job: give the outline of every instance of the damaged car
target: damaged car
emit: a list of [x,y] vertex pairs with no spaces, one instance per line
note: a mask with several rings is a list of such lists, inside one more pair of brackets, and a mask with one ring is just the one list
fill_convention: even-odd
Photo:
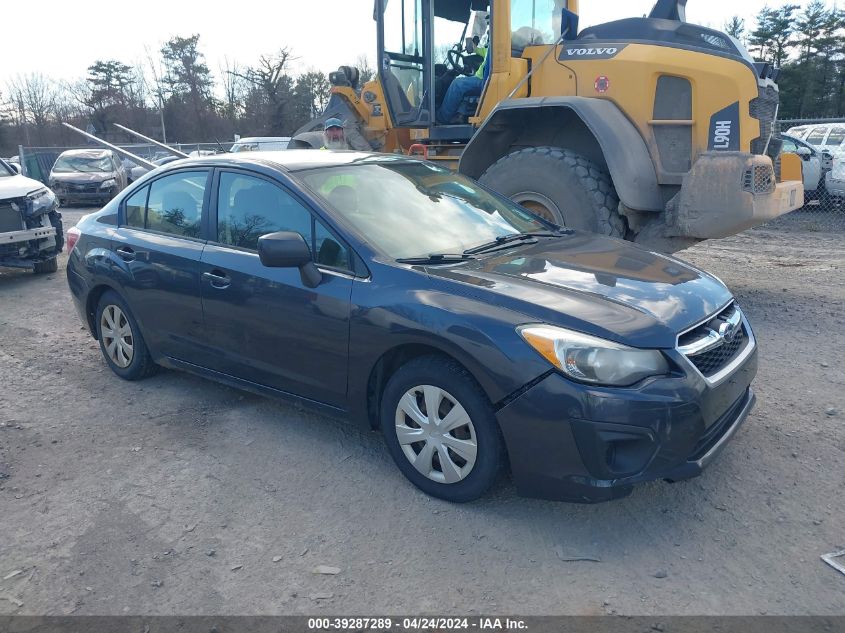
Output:
[[39,182],[21,175],[5,161],[0,160],[0,266],[9,267],[31,268],[37,273],[57,272],[57,257],[64,245],[61,217],[57,198],[52,191]]
[[75,203],[88,204],[104,204],[110,200],[128,185],[128,176],[121,160],[114,151],[107,149],[79,149],[64,151],[57,159],[50,173],[49,181],[50,187],[58,197],[62,205]]

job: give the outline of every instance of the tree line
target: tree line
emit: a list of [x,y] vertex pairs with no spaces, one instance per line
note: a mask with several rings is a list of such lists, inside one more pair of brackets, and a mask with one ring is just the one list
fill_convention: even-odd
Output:
[[773,8],[765,5],[756,17],[754,25],[747,29],[743,19],[734,16],[725,26],[725,31],[745,43],[755,60],[768,63],[781,68],[780,83],[780,106],[779,117],[783,119],[845,117],[845,11],[829,5],[823,0],[811,0],[803,10],[796,4],[786,4]]
[[[243,65],[225,58],[213,73],[201,51],[199,35],[173,37],[155,54],[148,51],[146,62],[131,65],[115,59],[96,60],[88,67],[86,77],[75,81],[57,81],[39,72],[16,76],[0,88],[0,156],[16,153],[17,144],[48,146],[80,145],[82,138],[60,125],[66,121],[83,128],[93,127],[97,134],[116,143],[134,140],[115,129],[111,123],[121,123],[148,135],[171,142],[224,141],[239,135],[285,136],[289,135],[325,108],[331,87],[324,72],[313,69],[299,74],[292,72],[293,53],[288,47],[263,56],[253,65]],[[780,119],[845,117],[845,12],[820,0],[811,0],[803,10],[796,3],[762,8],[751,27],[737,16],[726,22],[724,30],[744,43],[757,61],[768,62],[783,69],[779,81],[781,98]],[[360,56],[354,65],[361,69],[362,83],[375,75],[366,58]]]
[[[210,69],[200,46],[200,35],[171,38],[155,55],[148,51],[145,62],[131,65],[116,59],[95,60],[88,68],[86,77],[75,81],[57,81],[39,72],[15,76],[0,87],[0,156],[16,155],[18,146],[63,146],[84,144],[84,139],[61,125],[65,121],[84,129],[93,127],[98,136],[117,143],[135,141],[111,124],[120,123],[154,138],[171,142],[231,141],[234,136],[287,136],[324,109],[331,92],[327,75],[318,69],[297,73],[290,70],[295,58],[290,48],[282,48],[271,54],[263,55],[253,65],[242,65],[225,57],[215,72]],[[357,64],[366,80],[374,75],[365,57],[359,57]]]

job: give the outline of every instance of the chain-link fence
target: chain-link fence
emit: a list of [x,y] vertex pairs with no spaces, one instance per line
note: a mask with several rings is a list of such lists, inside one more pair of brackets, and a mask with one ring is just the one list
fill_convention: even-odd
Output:
[[[59,147],[30,147],[20,146],[18,156],[14,157],[14,161],[20,165],[22,173],[29,177],[49,185],[50,173],[58,157],[67,150],[84,149],[100,149],[100,146],[94,144]],[[192,156],[196,156],[227,152],[232,148],[232,143],[189,143],[173,144],[169,146]],[[172,155],[161,148],[151,144],[114,144],[141,158],[154,163],[166,159]],[[130,180],[148,171],[128,158],[120,158]]]
[[821,232],[826,231],[845,232],[845,119],[799,119],[778,121],[778,126],[783,143],[781,152],[797,153],[801,157],[805,194],[805,204],[799,209],[767,224],[764,228]]

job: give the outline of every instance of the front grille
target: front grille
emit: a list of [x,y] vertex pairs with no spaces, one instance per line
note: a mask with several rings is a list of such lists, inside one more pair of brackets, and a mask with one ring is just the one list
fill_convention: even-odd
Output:
[[715,376],[737,358],[751,342],[750,336],[747,330],[740,310],[735,304],[731,304],[706,322],[682,334],[678,340],[679,349],[702,375],[709,378]]
[[768,194],[774,191],[776,186],[775,175],[772,167],[765,165],[756,165],[744,171],[743,182],[743,189],[748,192],[755,194]]
[[708,376],[715,374],[729,363],[745,345],[746,337],[743,328],[739,331],[733,341],[724,343],[712,350],[701,354],[689,357],[691,361],[703,375]]
[[[4,232],[19,231],[25,229],[20,210],[15,210],[11,205],[13,201],[9,200],[2,200],[0,203],[0,232]],[[16,202],[20,209],[21,201]]]
[[79,184],[69,183],[65,185],[66,191],[70,193],[97,193],[99,190],[100,183],[86,184]]

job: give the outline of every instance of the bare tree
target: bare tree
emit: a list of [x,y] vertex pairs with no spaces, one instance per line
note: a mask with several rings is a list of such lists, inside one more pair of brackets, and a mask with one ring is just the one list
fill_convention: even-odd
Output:
[[45,143],[45,135],[52,114],[56,104],[57,92],[57,83],[40,73],[30,73],[25,75],[18,75],[8,82],[8,90],[24,125],[26,132],[27,144],[30,144],[29,134],[27,124],[33,123],[39,143]]
[[293,80],[287,71],[288,63],[294,60],[291,51],[287,48],[283,48],[273,55],[262,55],[257,66],[236,75],[253,85],[259,91],[267,109],[267,121],[270,133],[276,135],[282,135],[292,127],[288,110],[292,97]]

